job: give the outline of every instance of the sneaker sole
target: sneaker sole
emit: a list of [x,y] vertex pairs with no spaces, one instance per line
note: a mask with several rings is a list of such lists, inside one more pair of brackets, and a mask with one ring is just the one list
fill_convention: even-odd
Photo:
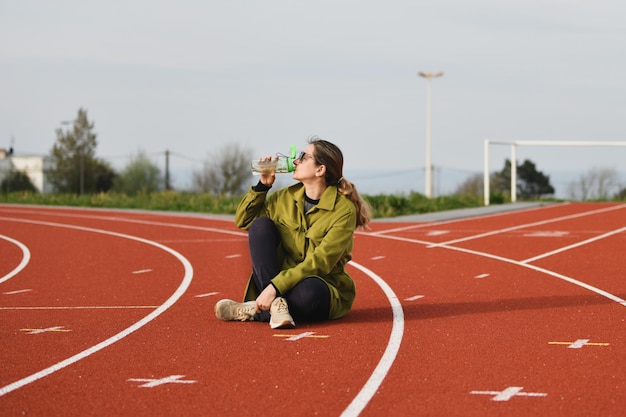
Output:
[[221,317],[222,316],[218,313],[220,310],[220,305],[227,303],[231,303],[235,301],[233,300],[228,299],[224,299],[217,302],[214,307],[214,312],[217,318],[221,320],[227,321],[229,321],[225,319]]
[[287,321],[279,322],[275,323],[270,321],[270,327],[273,329],[291,329],[295,328],[295,323],[291,321],[285,320]]

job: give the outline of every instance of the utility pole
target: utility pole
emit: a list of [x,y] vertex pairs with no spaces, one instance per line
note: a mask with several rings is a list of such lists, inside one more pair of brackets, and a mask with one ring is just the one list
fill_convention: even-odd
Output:
[[165,187],[166,191],[171,189],[170,184],[169,160],[169,158],[170,153],[169,149],[166,149],[165,154]]
[[431,86],[432,78],[436,78],[442,76],[444,72],[440,72],[434,73],[430,73],[418,72],[418,75],[427,79],[427,106],[426,129],[426,150],[425,173],[425,197],[432,198],[432,187],[433,183],[432,178],[432,171],[433,169],[431,159],[431,119],[432,95]]

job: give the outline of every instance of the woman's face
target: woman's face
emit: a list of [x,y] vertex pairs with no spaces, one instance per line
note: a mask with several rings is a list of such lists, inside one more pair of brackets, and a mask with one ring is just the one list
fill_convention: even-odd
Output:
[[293,162],[296,166],[293,176],[294,179],[301,181],[315,178],[317,172],[320,167],[316,162],[313,156],[315,149],[314,144],[309,144],[296,160]]

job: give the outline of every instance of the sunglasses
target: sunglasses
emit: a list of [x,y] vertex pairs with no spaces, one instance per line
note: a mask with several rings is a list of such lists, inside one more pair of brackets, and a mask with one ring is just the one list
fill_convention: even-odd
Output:
[[312,155],[305,152],[301,152],[297,158],[295,158],[301,162],[305,161],[307,157],[314,160],[314,158]]

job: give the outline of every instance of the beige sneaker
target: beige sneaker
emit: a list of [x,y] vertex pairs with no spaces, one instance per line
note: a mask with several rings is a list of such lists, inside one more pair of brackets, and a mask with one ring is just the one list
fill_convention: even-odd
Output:
[[296,327],[292,317],[289,312],[287,301],[281,297],[275,298],[270,307],[270,327],[273,329],[290,329]]
[[241,303],[228,299],[222,299],[216,303],[215,308],[214,308],[216,317],[225,321],[253,321],[255,313],[255,301],[250,301]]

